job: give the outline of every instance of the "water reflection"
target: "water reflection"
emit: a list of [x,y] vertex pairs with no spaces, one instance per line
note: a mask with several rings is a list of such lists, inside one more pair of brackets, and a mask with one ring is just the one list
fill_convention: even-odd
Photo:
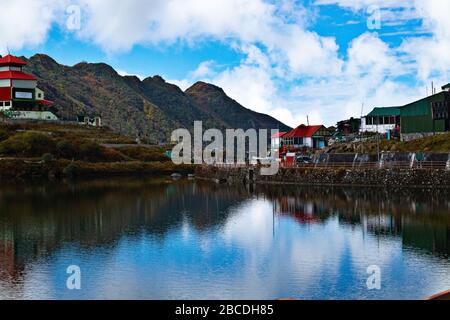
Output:
[[[283,297],[352,299],[357,298],[420,298],[450,288],[450,203],[448,190],[388,190],[349,188],[307,188],[259,186],[252,190],[241,187],[222,186],[205,182],[124,180],[126,179],[41,185],[23,185],[3,186],[0,190],[0,299],[21,298],[127,298],[164,299],[219,298],[268,299]],[[81,265],[85,285],[79,293],[65,289],[65,268],[73,263]],[[384,277],[383,290],[375,292],[365,289],[366,267],[372,264],[381,265]]]
[[449,190],[409,189],[398,190],[347,188],[343,189],[305,188],[287,190],[283,189],[264,190],[275,204],[276,211],[279,215],[292,217],[299,223],[324,223],[333,216],[337,217],[341,225],[347,224],[359,228],[364,232],[368,232],[379,237],[401,237],[404,246],[410,246],[424,250],[431,254],[450,256],[450,205]]

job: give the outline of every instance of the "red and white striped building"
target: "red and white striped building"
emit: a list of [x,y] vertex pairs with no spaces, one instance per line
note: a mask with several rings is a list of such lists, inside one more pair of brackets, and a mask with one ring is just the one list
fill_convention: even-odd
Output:
[[23,68],[27,63],[21,59],[12,55],[8,55],[4,57],[0,57],[0,111],[6,111],[29,112],[40,112],[45,111],[46,107],[51,106],[53,102],[45,100],[44,92],[37,87],[37,78],[32,75],[23,72]]

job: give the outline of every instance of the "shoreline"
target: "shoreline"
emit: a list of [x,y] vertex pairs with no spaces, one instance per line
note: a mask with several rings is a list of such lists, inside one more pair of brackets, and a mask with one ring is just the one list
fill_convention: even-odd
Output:
[[96,162],[72,161],[63,159],[47,161],[32,159],[9,159],[0,159],[0,181],[8,181],[12,182],[17,181],[42,180],[50,181],[71,178],[100,178],[134,176],[151,176],[158,177],[170,175],[174,173],[185,175],[194,173],[194,166],[175,165],[170,162],[142,162],[138,161],[126,162]]
[[303,186],[332,187],[355,187],[406,188],[450,189],[450,171],[438,169],[355,169],[351,170],[347,169],[301,168],[281,168],[277,174],[272,176],[261,176],[258,169],[253,167],[235,168],[223,168],[207,166],[196,167],[195,175],[197,179],[205,179],[215,181],[219,183],[253,185]]
[[[380,185],[358,184],[339,184],[311,183],[289,182],[267,181],[256,181],[252,183],[252,185],[263,186],[273,186],[282,187],[280,186],[293,187],[297,186],[300,187],[310,187],[319,188],[330,187],[345,188],[343,187],[352,188],[365,188],[382,189],[386,189],[390,186],[386,185]],[[415,189],[436,189],[443,190],[450,189],[450,185],[437,186],[423,185],[403,185],[402,188]],[[196,176],[196,180],[200,180],[219,183],[220,185],[220,182],[213,178],[200,177]],[[232,183],[225,182],[232,185],[237,185],[236,181]]]

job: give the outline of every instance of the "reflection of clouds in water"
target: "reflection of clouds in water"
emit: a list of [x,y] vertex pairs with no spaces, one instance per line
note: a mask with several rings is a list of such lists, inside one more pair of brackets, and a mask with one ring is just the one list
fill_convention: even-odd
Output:
[[[51,266],[41,263],[37,263],[29,266],[24,270],[23,281],[19,283],[14,283],[19,287],[12,288],[7,286],[5,292],[8,299],[36,299],[43,300],[56,298],[52,292],[52,283]],[[0,285],[1,290],[0,298],[4,291],[4,287]]]
[[299,294],[304,298],[306,293],[313,294],[317,284],[323,276],[334,278],[339,277],[339,259],[345,246],[345,237],[342,233],[336,232],[336,221],[331,221],[323,225],[313,227],[308,225],[301,226],[297,232],[297,236],[285,239],[290,249],[290,271],[294,276],[292,281],[298,281],[299,287],[304,290]]
[[[97,202],[98,209],[104,213],[100,216],[93,213],[65,215],[65,219],[52,211],[38,220],[34,214],[21,214],[15,224],[21,228],[13,243],[21,259],[11,259],[25,273],[20,285],[10,288],[7,280],[0,278],[0,298],[6,295],[39,298],[103,298],[190,299],[195,298],[218,299],[269,299],[281,297],[322,298],[420,298],[450,287],[449,260],[437,254],[448,251],[446,221],[442,208],[447,209],[447,201],[435,202],[443,197],[437,195],[431,203],[428,197],[412,195],[416,201],[390,199],[382,193],[355,191],[345,193],[323,189],[302,189],[286,197],[285,189],[272,188],[265,197],[249,196],[248,192],[234,194],[232,188],[214,186],[177,189],[174,184],[171,199],[161,198],[157,187],[145,197],[145,205],[136,207],[135,197],[131,194],[112,192],[101,192],[96,195],[117,200],[112,205],[108,202]],[[70,292],[65,287],[65,268],[72,263],[82,267],[82,292]],[[374,264],[382,268],[383,288],[380,292],[368,292],[365,284],[367,267]],[[30,245],[24,234],[31,234],[37,250],[29,252]],[[89,207],[92,197],[81,198],[82,207]],[[42,259],[44,251],[50,253],[48,260]],[[102,225],[100,234],[97,227],[98,218]],[[440,244],[437,251],[430,244]],[[412,209],[411,203],[419,204]],[[34,229],[26,232],[32,224]],[[50,201],[46,207],[52,208]],[[418,209],[420,214],[412,214]]]
[[272,206],[271,202],[262,200],[252,200],[243,203],[240,207],[235,208],[223,227],[223,232],[221,236],[225,242],[231,245],[239,245],[244,248],[251,244],[253,249],[258,249],[258,251],[269,251],[273,242],[273,233]]

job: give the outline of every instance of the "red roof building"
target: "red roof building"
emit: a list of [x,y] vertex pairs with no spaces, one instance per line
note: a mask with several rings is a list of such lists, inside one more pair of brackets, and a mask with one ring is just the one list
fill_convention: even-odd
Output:
[[285,138],[305,138],[309,137],[309,138],[313,137],[316,133],[316,132],[320,130],[323,126],[319,125],[320,126],[312,126],[300,125],[300,126],[287,133],[282,137]]
[[0,111],[5,111],[9,110],[16,111],[42,111],[43,108],[52,104],[52,102],[45,100],[44,92],[37,87],[37,79],[35,76],[28,74],[23,71],[23,68],[27,63],[20,58],[10,55],[4,57],[0,57]]
[[25,66],[27,63],[21,59],[17,57],[10,55],[8,55],[4,57],[0,57],[0,66]]
[[299,150],[306,149],[321,149],[325,148],[328,144],[328,140],[331,136],[331,132],[327,128],[322,125],[312,126],[300,125],[300,126],[287,133],[282,137],[284,148],[288,151],[295,152]]
[[21,71],[0,71],[0,80],[2,79],[21,80],[30,80],[35,81],[38,79],[37,78],[31,75],[25,73]]

